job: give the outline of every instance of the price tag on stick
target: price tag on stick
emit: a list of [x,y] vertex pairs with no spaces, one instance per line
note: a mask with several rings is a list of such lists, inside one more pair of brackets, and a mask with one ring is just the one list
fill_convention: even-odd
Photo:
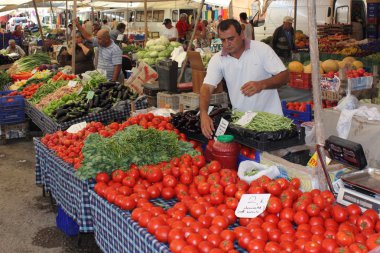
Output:
[[235,123],[237,124],[244,127],[245,126],[251,122],[253,118],[257,115],[257,112],[247,112]]
[[77,81],[74,81],[72,80],[68,82],[68,87],[72,88],[76,87],[77,83]]
[[89,100],[93,98],[95,94],[94,91],[88,91],[86,98]]
[[270,194],[243,194],[241,198],[235,211],[235,215],[240,218],[254,218],[258,216],[265,211],[268,202],[270,197]]
[[228,127],[229,123],[228,121],[223,118],[221,118],[219,125],[215,133],[215,135],[214,139],[215,139],[219,136],[224,134],[226,131]]

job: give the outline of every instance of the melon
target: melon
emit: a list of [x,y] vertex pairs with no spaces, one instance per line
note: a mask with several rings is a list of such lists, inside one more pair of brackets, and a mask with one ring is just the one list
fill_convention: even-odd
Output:
[[327,73],[331,71],[336,72],[339,70],[339,66],[337,62],[334,60],[330,60],[331,59],[327,60],[326,59],[323,63],[322,61],[322,67],[324,72]]
[[[309,64],[305,66],[304,69],[304,73],[308,73],[311,74],[312,72],[312,68],[311,64]],[[322,74],[324,73],[324,72],[321,66],[321,64],[319,70],[321,75]]]
[[364,67],[364,65],[361,61],[357,61],[357,60],[353,62],[352,63],[352,64],[355,69],[359,69]]
[[356,59],[354,57],[348,56],[349,57],[345,57],[342,61],[346,62],[350,62],[351,63],[355,61]]
[[292,72],[302,73],[303,71],[303,64],[301,62],[297,61],[293,61],[289,63],[288,66],[289,71]]
[[343,61],[339,61],[338,64],[339,68],[342,69],[344,68],[347,63],[348,65],[348,62]]

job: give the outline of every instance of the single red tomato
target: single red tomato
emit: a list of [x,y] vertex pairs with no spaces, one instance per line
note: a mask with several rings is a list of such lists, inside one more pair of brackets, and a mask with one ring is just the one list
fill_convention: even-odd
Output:
[[309,218],[308,214],[304,211],[297,211],[294,215],[294,221],[297,225],[304,224],[308,223],[309,219]]
[[353,233],[349,231],[338,231],[336,235],[336,239],[338,244],[341,246],[348,246],[355,242],[355,237]]
[[351,204],[346,207],[346,208],[349,215],[361,215],[362,212],[360,207],[356,204]]
[[375,225],[373,219],[369,216],[364,214],[358,218],[356,222],[357,227],[361,230],[367,229],[371,229],[371,230],[375,228]]
[[348,214],[347,210],[343,207],[339,205],[334,205],[332,209],[332,216],[335,221],[339,223],[341,223],[347,220],[348,218]]
[[366,241],[366,245],[369,251],[370,250],[371,250],[376,248],[380,246],[380,233],[375,234],[371,235],[368,238],[367,243]]
[[266,210],[270,213],[275,214],[279,213],[282,209],[282,207],[281,200],[277,197],[275,197],[271,196],[269,200],[267,205],[267,209]]
[[368,252],[367,248],[364,244],[358,243],[354,243],[349,246],[349,250],[350,249],[352,253],[366,253]]
[[367,216],[371,217],[375,224],[379,219],[379,216],[377,212],[375,210],[371,209],[367,209],[363,214],[363,215],[367,215]]
[[321,252],[321,245],[318,244],[318,243],[311,241],[310,241],[306,243],[304,248],[304,252],[307,253],[317,253]]
[[327,238],[323,240],[322,245],[321,245],[323,250],[325,251],[323,252],[330,253],[334,252],[334,251],[338,246],[335,240],[330,238]]

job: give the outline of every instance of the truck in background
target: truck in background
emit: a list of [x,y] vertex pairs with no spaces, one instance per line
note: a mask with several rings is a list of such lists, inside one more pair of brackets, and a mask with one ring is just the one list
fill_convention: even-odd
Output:
[[[261,40],[273,35],[276,28],[282,25],[284,16],[294,16],[294,0],[254,0],[251,5],[251,13],[253,13],[253,18],[255,29],[255,36],[256,40]],[[350,22],[359,20],[362,24],[364,34],[365,34],[366,20],[366,2],[363,0],[333,0],[332,6],[330,0],[316,0],[316,17],[317,25],[330,24],[352,24]],[[297,3],[296,30],[301,30],[306,34],[308,34],[308,16],[307,0],[298,0]]]

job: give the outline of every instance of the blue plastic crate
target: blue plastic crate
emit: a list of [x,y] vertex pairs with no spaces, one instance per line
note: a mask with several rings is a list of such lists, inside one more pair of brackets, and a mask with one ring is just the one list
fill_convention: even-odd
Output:
[[18,123],[23,122],[25,119],[25,101],[23,97],[19,95],[17,96],[5,96],[12,92],[13,91],[0,91],[0,125]]
[[238,164],[239,164],[244,161],[251,160],[249,161],[254,161],[258,163],[260,162],[260,153],[257,149],[255,152],[255,159],[253,159],[253,160],[241,154],[238,155]]
[[78,235],[79,231],[79,227],[77,223],[70,217],[66,214],[60,206],[58,206],[58,213],[56,219],[56,224],[58,228],[68,236],[74,236]]
[[287,103],[286,101],[282,101],[281,103],[284,116],[290,119],[292,119],[295,124],[299,125],[304,122],[312,121],[313,117],[313,113],[311,109],[311,105],[307,104],[306,107],[306,111],[304,112],[293,110],[291,110],[287,109],[286,105]]

